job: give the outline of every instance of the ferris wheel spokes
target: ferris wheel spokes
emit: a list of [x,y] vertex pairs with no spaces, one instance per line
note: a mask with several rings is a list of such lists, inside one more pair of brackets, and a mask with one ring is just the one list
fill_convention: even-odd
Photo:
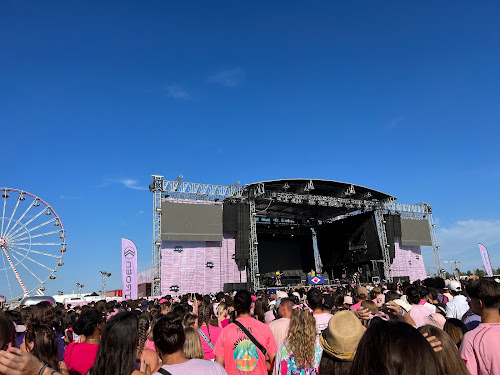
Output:
[[[37,216],[33,218],[24,225],[17,229],[15,232],[11,233],[10,232],[5,235],[7,236],[11,236],[12,238],[16,238],[23,234],[24,233],[32,231],[44,226],[57,220],[59,218],[55,217],[49,220],[30,229],[27,228],[27,224],[28,226],[33,220],[38,218],[43,212],[44,211],[40,212]],[[25,231],[20,233],[17,233],[24,227]]]
[[[21,278],[10,257],[5,247],[2,247],[2,249],[16,277],[23,290],[25,295],[28,295],[29,293]],[[17,260],[18,259],[14,256],[15,259]],[[24,264],[22,265],[26,268],[24,265]],[[20,262],[21,264],[23,263],[21,262]]]
[[20,253],[20,252],[15,250],[12,248],[8,249],[8,250],[11,254],[13,256],[22,264],[23,264],[22,261],[20,261],[11,253],[14,252],[19,255],[26,259],[27,259],[35,263],[40,266],[45,268],[50,271],[53,271],[53,269],[48,267],[45,265],[29,257],[28,255]]
[[14,216],[21,201],[20,199],[17,199],[16,204],[12,213],[9,219],[9,221],[5,230],[6,234],[8,232],[10,225]]
[[[31,203],[28,207],[16,222],[12,227],[9,232],[6,233],[5,236],[8,236],[21,221],[24,217],[30,210],[33,206],[34,207],[35,202],[37,202],[37,199],[35,199],[32,204]],[[17,231],[16,232],[17,234]]]
[[51,257],[58,259],[61,257],[59,256],[42,252],[30,249],[25,248],[18,246],[10,246],[17,249],[25,250],[23,251],[25,251],[34,253],[46,256]]
[[44,211],[40,211],[39,213],[32,218],[22,226],[18,228],[15,232],[11,233],[10,232],[6,234],[13,236],[11,235],[13,235],[20,231],[21,229],[26,228],[28,224],[29,224],[35,220],[41,215],[42,215]]
[[55,230],[57,231],[48,232],[40,234],[27,236],[28,237],[18,238],[17,237],[17,241],[19,241],[31,238],[35,238],[49,235],[62,232],[60,231],[62,230]]

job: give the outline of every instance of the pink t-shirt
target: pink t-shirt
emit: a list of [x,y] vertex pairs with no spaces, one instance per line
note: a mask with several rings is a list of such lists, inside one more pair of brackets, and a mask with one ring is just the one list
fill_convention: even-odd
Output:
[[[235,324],[229,324],[220,334],[214,349],[215,355],[224,359],[226,372],[231,375],[240,375],[243,373],[246,375],[267,375],[265,356],[260,351],[240,328]],[[255,338],[260,344],[266,348],[267,352],[271,354],[277,352],[277,346],[270,328],[265,324],[253,318],[246,317],[237,319]]]
[[318,313],[320,314],[315,314],[313,315],[316,321],[316,327],[318,336],[322,331],[328,327],[328,325],[330,318],[334,315],[327,313]]
[[64,357],[64,361],[68,368],[71,375],[84,375],[91,369],[94,364],[95,359],[98,349],[99,345],[95,344],[90,344],[85,342],[79,343],[71,342],[66,348]]
[[426,322],[424,318],[432,314],[431,311],[424,306],[422,305],[412,305],[412,307],[409,313],[415,323],[417,328],[426,325]]
[[[214,347],[222,330],[220,327],[210,326],[208,331],[207,326],[203,325],[205,326],[200,327],[200,329],[204,334],[211,342]],[[202,336],[200,333],[200,337],[203,350],[205,354],[205,358],[208,359],[214,359],[215,356],[213,351],[210,347],[209,345]]]
[[[162,368],[167,371],[173,375],[201,374],[204,375],[227,375],[227,374],[223,367],[219,364],[215,362],[198,359],[192,359],[183,363],[171,365],[163,365]],[[153,374],[156,375],[161,375],[160,371]]]
[[377,305],[378,308],[382,307],[385,302],[385,295],[383,294],[378,294],[375,299],[371,300]]
[[354,310],[360,308],[361,306],[362,301],[361,301],[357,303],[351,306],[350,305],[350,310]]
[[500,375],[500,356],[499,352],[500,344],[500,323],[480,323],[477,328],[466,333],[462,340],[460,348],[460,354],[466,365],[471,375]]
[[156,350],[155,348],[154,341],[149,339],[147,339],[145,345],[147,349],[150,349],[154,351]]

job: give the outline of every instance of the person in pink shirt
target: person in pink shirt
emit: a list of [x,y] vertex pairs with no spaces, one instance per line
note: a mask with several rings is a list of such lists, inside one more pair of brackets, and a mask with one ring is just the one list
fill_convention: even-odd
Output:
[[205,359],[214,359],[215,355],[213,351],[218,338],[222,330],[220,327],[216,326],[210,325],[210,322],[214,316],[213,311],[211,307],[206,305],[201,305],[198,309],[198,321],[199,325],[198,332],[200,336],[202,347],[205,354]]
[[384,305],[385,301],[385,296],[382,292],[381,288],[379,287],[374,287],[371,292],[372,296],[373,294],[373,299],[372,301],[376,304],[378,308],[380,308]]
[[494,280],[486,279],[481,279],[472,282],[466,288],[470,300],[469,305],[474,313],[481,316],[481,322],[478,327],[471,331],[465,333],[460,348],[460,356],[464,361],[471,375],[500,375],[500,315],[499,311],[500,307],[500,283]]
[[430,310],[421,304],[420,305],[421,296],[417,288],[412,286],[412,287],[407,288],[406,292],[407,300],[411,305],[411,309],[409,313],[415,324],[417,328],[423,326],[427,324],[427,322],[425,318],[432,314]]
[[356,289],[356,296],[358,300],[358,302],[350,307],[351,310],[355,310],[361,307],[362,300],[363,301],[368,299],[368,292],[366,288],[366,287],[361,286]]
[[315,319],[316,323],[317,334],[320,335],[322,331],[328,327],[329,320],[333,315],[329,313],[324,313],[323,308],[324,299],[320,290],[316,288],[311,288],[307,293],[307,304],[312,311]]
[[105,324],[103,315],[97,310],[89,310],[81,316],[74,326],[73,329],[76,334],[84,336],[84,341],[79,343],[73,341],[66,349],[64,357],[64,361],[71,375],[83,375],[87,373],[93,365],[99,347],[100,337]]
[[[234,297],[234,305],[237,316],[236,323],[232,323],[222,330],[215,345],[215,361],[224,366],[228,374],[233,375],[267,375],[272,368],[272,363],[277,351],[277,346],[271,330],[267,325],[251,317],[250,313],[252,305],[252,301],[250,293],[245,290],[239,290]],[[246,329],[259,345],[256,345],[245,331]],[[238,326],[241,325],[245,330]]]

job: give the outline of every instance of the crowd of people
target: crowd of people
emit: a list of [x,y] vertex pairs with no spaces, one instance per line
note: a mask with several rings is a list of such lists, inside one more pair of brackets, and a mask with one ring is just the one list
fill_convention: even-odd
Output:
[[447,283],[438,277],[412,283],[388,283],[323,287],[302,287],[286,290],[241,291],[211,295],[189,294],[177,297],[168,295],[156,300],[100,301],[82,306],[55,304],[46,301],[30,307],[21,307],[0,312],[0,374],[13,375],[108,375],[177,374],[230,375],[338,374],[342,375],[397,374],[500,375],[500,280],[484,278],[464,283],[454,280]]

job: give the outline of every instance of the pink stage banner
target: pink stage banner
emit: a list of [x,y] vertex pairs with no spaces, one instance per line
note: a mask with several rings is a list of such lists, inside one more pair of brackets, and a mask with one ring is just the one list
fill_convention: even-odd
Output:
[[479,243],[479,246],[484,267],[486,272],[489,277],[493,277],[493,273],[489,256],[488,252],[485,246]]
[[122,277],[123,299],[138,299],[138,285],[137,280],[138,276],[137,265],[137,250],[135,244],[130,240],[122,238]]

